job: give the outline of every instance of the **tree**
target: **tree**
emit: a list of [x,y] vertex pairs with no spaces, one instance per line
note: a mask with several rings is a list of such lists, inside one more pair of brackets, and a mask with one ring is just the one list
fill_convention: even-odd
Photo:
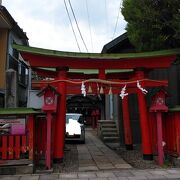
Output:
[[147,51],[165,49],[180,47],[180,0],[123,0],[122,14],[127,22],[127,26],[126,28],[130,42],[135,46],[138,51]]

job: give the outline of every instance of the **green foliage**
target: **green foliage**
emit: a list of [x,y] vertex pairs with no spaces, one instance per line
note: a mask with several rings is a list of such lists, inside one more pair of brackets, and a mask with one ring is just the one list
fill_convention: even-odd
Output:
[[122,14],[123,14],[125,19],[128,23],[126,29],[128,33],[128,36],[132,44],[140,51],[147,51],[163,49],[175,48],[180,47],[180,0],[123,0]]

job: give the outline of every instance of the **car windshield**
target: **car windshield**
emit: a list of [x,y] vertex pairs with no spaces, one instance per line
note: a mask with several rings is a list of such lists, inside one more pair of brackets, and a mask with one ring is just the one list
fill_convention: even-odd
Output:
[[69,123],[69,119],[71,119],[79,122],[82,117],[82,115],[80,114],[66,114],[66,123],[68,124]]

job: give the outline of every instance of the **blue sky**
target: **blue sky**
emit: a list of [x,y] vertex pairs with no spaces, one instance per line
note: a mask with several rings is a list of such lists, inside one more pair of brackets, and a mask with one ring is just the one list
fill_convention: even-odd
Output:
[[[22,0],[3,0],[3,4],[18,23],[21,28],[26,32],[29,39],[30,46],[52,49],[63,51],[79,51],[73,34],[64,4],[64,0]],[[103,45],[107,43],[112,40],[113,35],[118,13],[120,1],[118,0],[87,0],[89,13],[89,18],[90,20],[88,24],[88,18],[86,4],[86,0],[71,0],[71,1],[80,29],[89,52],[101,52]],[[125,32],[126,23],[123,19],[123,17],[120,13],[117,29],[114,38]],[[77,35],[77,38],[82,52],[86,52],[81,39],[79,35],[71,12],[71,18],[73,22],[73,26]],[[90,37],[90,28],[92,35]],[[66,0],[66,1],[68,5],[68,0]],[[91,38],[92,36],[92,44],[91,42]]]

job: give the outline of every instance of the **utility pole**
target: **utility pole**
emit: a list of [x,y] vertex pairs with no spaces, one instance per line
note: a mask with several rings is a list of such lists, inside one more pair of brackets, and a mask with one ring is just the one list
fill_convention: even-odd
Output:
[[2,5],[2,0],[0,0],[0,5]]

